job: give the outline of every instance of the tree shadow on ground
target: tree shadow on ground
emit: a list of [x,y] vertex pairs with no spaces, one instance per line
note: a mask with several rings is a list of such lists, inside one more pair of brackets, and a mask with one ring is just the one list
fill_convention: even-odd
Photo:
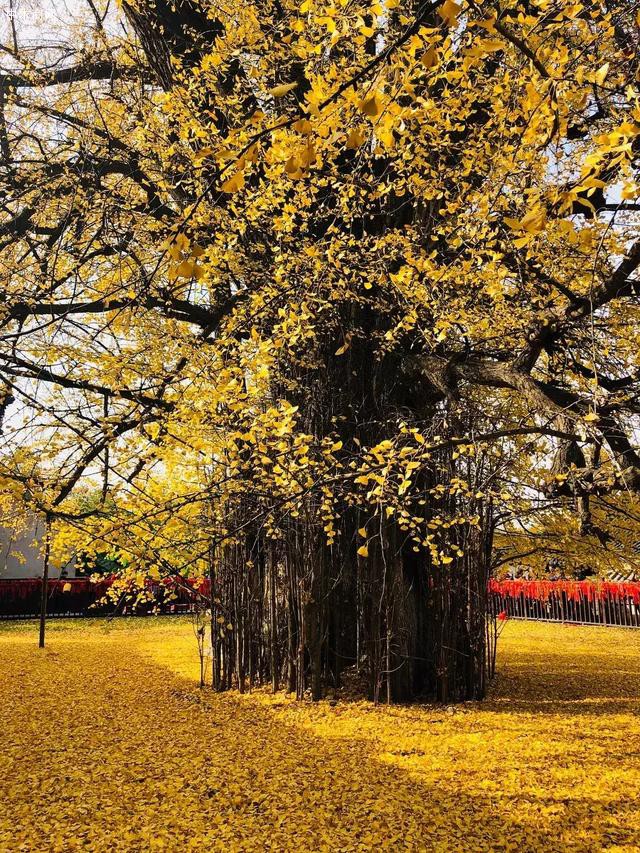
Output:
[[[569,647],[565,651],[518,662],[518,675],[510,674],[495,686],[488,703],[474,703],[453,712],[431,706],[376,708],[370,705],[301,705],[273,699],[228,696],[219,698],[259,714],[261,725],[278,730],[283,744],[271,755],[275,766],[286,767],[288,752],[320,753],[333,771],[331,789],[347,797],[344,814],[354,818],[360,796],[377,803],[373,813],[387,825],[410,823],[406,837],[414,839],[407,849],[477,850],[498,849],[602,849],[613,844],[631,844],[640,826],[637,795],[640,791],[640,780],[634,758],[640,745],[639,726],[632,732],[620,732],[620,717],[640,707],[640,679],[635,671],[620,667],[604,672],[599,665],[602,682],[594,687],[593,672],[576,667]],[[388,798],[384,810],[372,791]],[[581,720],[585,716],[598,715],[599,722]]]
[[[510,708],[506,680],[487,704],[454,711],[419,706],[376,709],[369,705],[298,704],[260,694],[252,696],[218,695],[198,689],[180,655],[193,654],[190,637],[175,654],[164,654],[165,637],[153,654],[120,632],[103,637],[56,639],[44,657],[29,645],[12,648],[2,675],[10,701],[4,721],[4,806],[12,818],[11,835],[0,836],[0,849],[68,851],[82,845],[91,851],[184,850],[308,851],[405,850],[597,850],[616,844],[633,850],[638,830],[638,775],[632,761],[623,761],[629,730],[605,745],[567,737],[576,730],[585,686],[581,685],[558,721],[524,705],[527,669],[518,662],[516,701]],[[534,693],[542,676],[536,668],[529,676]]]

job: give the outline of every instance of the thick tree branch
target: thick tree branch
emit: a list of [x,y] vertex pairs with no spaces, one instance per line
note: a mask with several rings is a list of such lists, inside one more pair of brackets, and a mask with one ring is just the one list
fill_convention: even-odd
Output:
[[109,59],[98,59],[93,61],[89,60],[82,63],[53,71],[46,69],[34,69],[28,72],[0,72],[0,87],[7,88],[41,88],[59,85],[67,85],[77,82],[90,80],[97,81],[140,77],[140,68],[123,66]]

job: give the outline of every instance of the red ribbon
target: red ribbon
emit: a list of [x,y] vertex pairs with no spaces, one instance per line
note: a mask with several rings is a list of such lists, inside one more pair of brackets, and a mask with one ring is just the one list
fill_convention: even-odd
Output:
[[546,602],[553,598],[560,599],[564,597],[568,600],[579,602],[585,601],[630,600],[635,604],[640,604],[640,582],[612,582],[608,581],[534,580],[517,579],[513,580],[498,580],[492,579],[489,583],[489,592],[505,597],[516,599],[523,596],[527,599]]

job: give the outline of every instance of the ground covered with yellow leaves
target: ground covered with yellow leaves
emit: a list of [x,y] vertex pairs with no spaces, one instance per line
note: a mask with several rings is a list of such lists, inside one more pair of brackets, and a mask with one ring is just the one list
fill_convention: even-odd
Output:
[[367,703],[297,704],[285,697],[216,695],[198,690],[196,645],[189,620],[164,618],[107,623],[97,620],[51,622],[46,650],[37,649],[34,623],[0,625],[0,815],[0,851],[19,851],[276,850],[281,851],[448,850],[640,850],[640,631],[508,622],[501,640],[498,677],[488,701],[451,710],[424,706],[376,708]]

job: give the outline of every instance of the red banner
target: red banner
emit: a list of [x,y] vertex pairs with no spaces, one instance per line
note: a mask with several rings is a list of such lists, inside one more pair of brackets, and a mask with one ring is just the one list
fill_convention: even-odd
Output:
[[490,580],[489,585],[489,591],[501,596],[515,599],[523,596],[527,599],[547,602],[552,598],[556,598],[579,602],[583,601],[630,600],[635,604],[640,604],[640,582],[629,582],[550,580]]

